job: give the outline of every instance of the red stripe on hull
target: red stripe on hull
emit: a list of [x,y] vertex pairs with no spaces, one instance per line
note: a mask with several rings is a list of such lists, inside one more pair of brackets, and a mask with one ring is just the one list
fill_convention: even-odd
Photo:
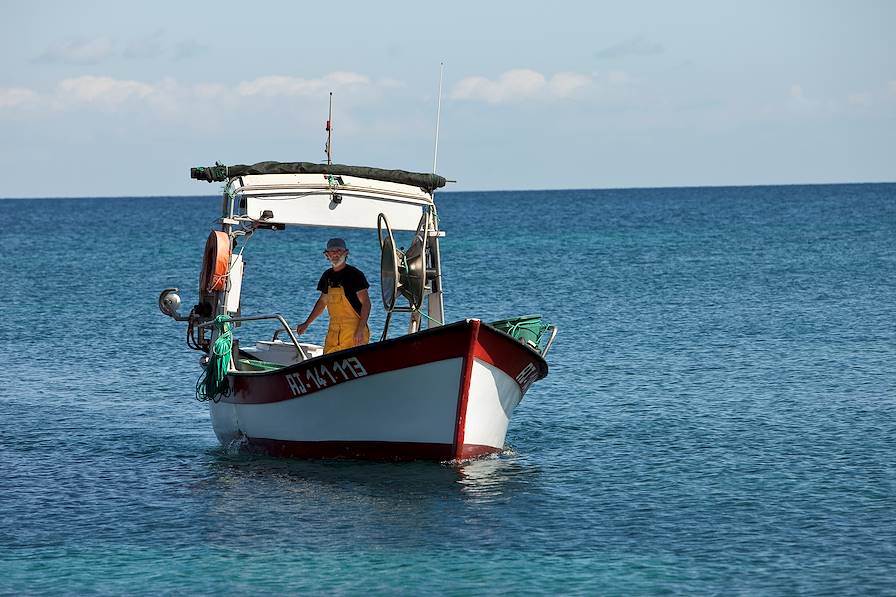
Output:
[[[487,325],[482,325],[477,339],[475,357],[500,369],[512,377],[516,379],[524,393],[531,383],[545,377],[548,372],[546,362],[537,353],[506,334],[498,331]],[[522,381],[519,376],[527,367],[531,367],[531,372],[527,373]]]
[[[274,371],[263,373],[232,373],[228,376],[232,381],[233,395],[224,398],[225,402],[244,404],[260,404],[305,397],[328,387],[353,381],[360,370],[366,376],[464,356],[468,348],[468,331],[466,325],[453,325],[381,342],[373,343],[325,355]],[[295,386],[301,385],[300,394],[290,385],[288,375]]]
[[460,384],[457,408],[454,447],[454,458],[460,459],[464,442],[465,426],[469,391],[472,374],[472,370],[480,325],[480,321],[474,320],[472,329],[466,354],[464,357],[464,365]]
[[[452,358],[465,357],[467,367],[471,366],[473,356],[499,368],[517,380],[524,392],[532,381],[543,378],[547,373],[547,365],[540,355],[509,336],[475,320],[468,320],[423,331],[410,335],[336,352],[278,370],[262,373],[232,373],[228,375],[232,383],[233,393],[222,401],[240,404],[261,404],[301,398],[334,385],[353,382],[362,371],[364,376],[391,371]],[[531,375],[519,378],[527,367],[531,368]]]
[[430,461],[447,461],[457,459],[468,459],[499,452],[501,448],[479,445],[463,445],[460,450],[455,450],[455,446],[451,444],[395,442],[347,441],[327,441],[313,442],[291,441],[257,438],[248,438],[248,444],[252,447],[272,456],[312,459],[351,459],[397,461],[425,460]]

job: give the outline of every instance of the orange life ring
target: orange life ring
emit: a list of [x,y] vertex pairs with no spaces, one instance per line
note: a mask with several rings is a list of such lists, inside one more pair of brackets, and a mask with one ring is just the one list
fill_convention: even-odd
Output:
[[199,284],[201,294],[224,290],[231,258],[231,246],[228,235],[221,231],[211,231],[206,242]]

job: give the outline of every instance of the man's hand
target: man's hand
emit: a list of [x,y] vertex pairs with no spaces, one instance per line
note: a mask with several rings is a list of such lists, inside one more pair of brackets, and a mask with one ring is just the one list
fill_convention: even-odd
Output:
[[365,337],[364,339],[366,329],[366,325],[360,325],[356,330],[353,339],[354,347],[365,343]]
[[297,335],[301,335],[306,331],[310,324],[307,321],[297,325],[296,329]]

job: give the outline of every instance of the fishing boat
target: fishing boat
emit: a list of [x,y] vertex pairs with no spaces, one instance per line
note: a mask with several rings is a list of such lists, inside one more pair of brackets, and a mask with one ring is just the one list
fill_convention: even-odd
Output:
[[[200,275],[199,300],[185,316],[180,313],[181,300],[177,288],[165,288],[158,298],[162,313],[188,325],[188,345],[204,354],[197,396],[209,403],[213,429],[223,445],[244,445],[271,455],[304,458],[344,458],[451,461],[468,459],[503,451],[509,419],[531,385],[548,374],[546,356],[558,330],[535,314],[488,323],[472,317],[446,323],[440,242],[443,238],[434,197],[447,180],[435,174],[307,162],[261,162],[255,164],[191,168],[191,179],[224,183],[221,216],[207,239]],[[325,354],[322,345],[300,341],[289,322],[279,313],[245,314],[241,309],[244,252],[248,238],[261,231],[279,231],[289,226],[375,229],[380,257],[380,285],[386,324],[377,340]],[[275,329],[261,338],[238,338],[243,322],[269,320]],[[413,233],[407,251],[396,245],[395,232]],[[396,333],[398,319],[407,317],[407,327]]]

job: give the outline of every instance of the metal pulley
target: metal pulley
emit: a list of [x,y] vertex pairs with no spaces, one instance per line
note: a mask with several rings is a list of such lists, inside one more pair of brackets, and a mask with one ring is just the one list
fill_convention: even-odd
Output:
[[[389,313],[398,310],[416,311],[421,308],[426,288],[427,270],[426,266],[427,242],[429,235],[429,217],[425,213],[420,219],[414,237],[409,248],[405,250],[396,247],[393,234],[385,214],[379,213],[377,225],[378,235],[381,251],[381,267],[380,272],[382,297],[384,308]],[[409,304],[408,308],[396,308],[396,302],[399,295],[405,298]]]

